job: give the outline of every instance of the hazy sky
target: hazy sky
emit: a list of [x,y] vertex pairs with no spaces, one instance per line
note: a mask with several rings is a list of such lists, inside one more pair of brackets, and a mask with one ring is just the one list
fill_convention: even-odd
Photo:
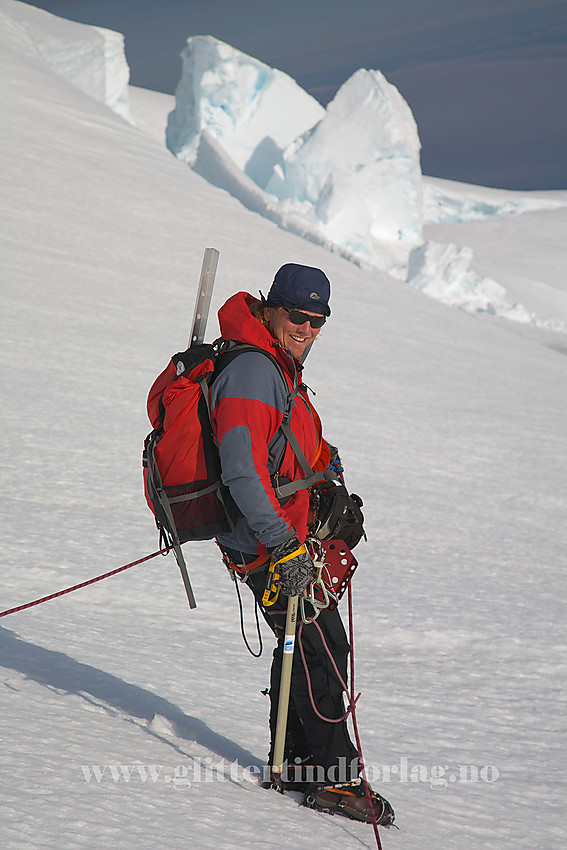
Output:
[[173,94],[180,75],[179,55],[188,35],[211,34],[292,76],[325,105],[340,85],[359,67],[378,68],[399,88],[415,114],[422,142],[423,173],[487,185],[522,189],[567,188],[567,0],[77,0],[50,0],[32,4],[77,21],[104,26],[124,33],[133,84]]

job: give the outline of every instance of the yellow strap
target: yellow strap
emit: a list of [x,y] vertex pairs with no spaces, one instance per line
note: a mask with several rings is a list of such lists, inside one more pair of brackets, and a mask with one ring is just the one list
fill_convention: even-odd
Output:
[[276,564],[281,564],[286,562],[301,554],[305,553],[307,550],[305,545],[301,544],[297,549],[273,563]]
[[305,545],[301,544],[297,549],[277,561],[271,561],[268,571],[266,585],[262,599],[262,603],[266,608],[275,603],[279,595],[280,588],[279,583],[280,574],[276,570],[276,566],[291,560],[298,555],[305,553],[307,550]]
[[268,607],[275,603],[279,595],[279,575],[275,570],[275,562],[272,561],[269,566],[266,584],[262,599],[263,606]]

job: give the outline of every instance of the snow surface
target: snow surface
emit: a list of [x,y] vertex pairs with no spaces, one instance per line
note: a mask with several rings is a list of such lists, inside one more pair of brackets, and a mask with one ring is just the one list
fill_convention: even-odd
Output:
[[191,36],[182,54],[183,68],[167,130],[167,144],[174,154],[215,185],[227,190],[252,211],[260,213],[282,227],[329,248],[362,265],[383,270],[438,299],[474,312],[483,311],[524,323],[549,326],[549,322],[510,297],[502,283],[478,273],[470,247],[423,240],[423,225],[428,223],[455,222],[514,215],[525,211],[561,207],[567,203],[567,193],[518,193],[463,186],[449,181],[422,178],[419,159],[420,141],[412,111],[396,88],[377,70],[360,69],[345,82],[325,111],[289,77],[211,36]]
[[135,86],[129,86],[129,99],[133,124],[139,129],[157,141],[163,146],[165,144],[167,120],[169,114],[175,106],[175,100],[173,96],[140,88]]
[[[333,283],[332,317],[307,361],[306,375],[330,440],[340,446],[350,486],[364,498],[369,540],[356,550],[361,564],[354,581],[355,637],[362,742],[370,773],[396,809],[399,830],[381,830],[383,850],[535,850],[565,848],[565,587],[567,447],[565,334],[449,308],[379,271],[359,267],[253,213],[168,154],[164,147],[53,72],[2,29],[0,258],[3,294],[0,352],[3,378],[2,420],[3,610],[96,576],[158,549],[155,529],[142,495],[140,464],[147,390],[172,353],[186,345],[203,249],[212,244],[221,252],[213,310],[235,290],[265,288],[281,263],[294,260],[324,268]],[[267,755],[267,682],[272,640],[264,627],[265,655],[258,661],[249,656],[240,639],[236,595],[212,542],[185,547],[199,608],[190,612],[174,560],[158,558],[74,593],[1,620],[3,763],[1,841],[4,848],[223,848],[375,847],[371,827],[299,809],[296,799],[260,789],[250,777]],[[481,245],[483,272],[491,276],[526,265],[524,283],[551,315],[564,302],[566,209],[561,208],[508,218],[435,226],[435,240],[449,227],[467,244]],[[158,95],[136,91],[136,110],[147,126],[160,119]],[[251,596],[242,588],[248,636],[254,635]],[[0,0],[3,19],[16,5]]]

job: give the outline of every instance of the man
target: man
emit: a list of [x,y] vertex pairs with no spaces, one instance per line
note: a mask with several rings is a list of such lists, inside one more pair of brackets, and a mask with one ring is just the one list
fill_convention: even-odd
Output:
[[[278,639],[272,663],[270,725],[273,749],[281,670],[285,616],[288,596],[302,595],[313,578],[313,562],[304,544],[308,533],[309,490],[303,486],[283,500],[278,498],[279,482],[301,482],[306,476],[303,459],[312,470],[323,471],[331,462],[331,449],[322,436],[320,420],[302,383],[303,360],[331,312],[329,307],[330,283],[321,269],[290,263],[279,268],[267,298],[257,299],[245,292],[234,294],[219,311],[221,337],[255,346],[258,350],[241,353],[224,367],[211,386],[211,417],[219,449],[223,479],[240,512],[233,529],[217,538],[229,566],[246,581],[261,606],[266,619]],[[348,641],[338,610],[323,610],[317,621],[332,657],[328,655],[317,627],[307,623],[302,630],[302,645],[311,682],[311,697],[301,653],[294,654],[285,759],[295,769],[299,782],[307,775],[316,781],[306,787],[305,804],[324,811],[334,811],[365,822],[373,818],[360,780],[358,753],[350,738],[346,724],[342,685],[333,668],[333,659],[344,682],[347,678]],[[270,560],[278,563],[280,594],[270,606],[262,604]],[[392,824],[394,816],[389,804],[373,791],[372,803],[378,823]],[[281,426],[287,419],[297,446],[293,446]]]

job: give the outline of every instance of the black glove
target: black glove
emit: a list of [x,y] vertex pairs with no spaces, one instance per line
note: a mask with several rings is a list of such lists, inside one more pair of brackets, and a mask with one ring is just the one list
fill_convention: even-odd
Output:
[[279,581],[281,592],[287,596],[301,596],[308,585],[314,579],[314,567],[313,562],[305,546],[299,542],[297,535],[293,537],[273,549],[271,555],[273,562],[277,564],[276,571],[280,576]]
[[328,443],[327,444],[330,450],[331,455],[331,459],[328,468],[330,469],[338,475],[344,471],[344,469],[337,447],[336,447]]
[[310,493],[310,508],[314,516],[314,521],[310,527],[321,540],[340,539],[352,550],[364,535],[364,517],[361,510],[362,500],[358,495],[354,494],[349,495],[344,485],[339,485],[335,482],[322,482],[312,487]]

